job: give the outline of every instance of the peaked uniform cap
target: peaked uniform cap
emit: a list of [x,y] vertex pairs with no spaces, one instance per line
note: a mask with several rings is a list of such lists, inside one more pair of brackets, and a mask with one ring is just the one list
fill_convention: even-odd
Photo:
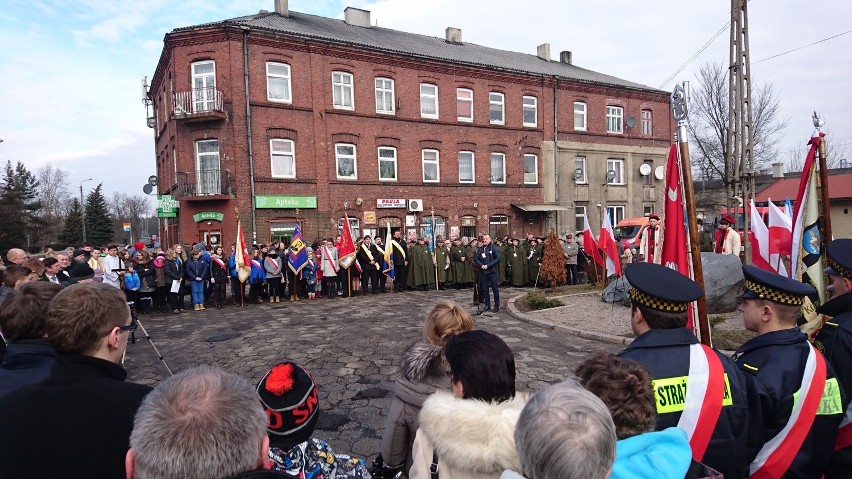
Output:
[[697,283],[680,273],[667,267],[653,263],[640,262],[632,264],[625,272],[628,281],[632,287],[629,293],[632,301],[636,303],[657,311],[678,313],[686,311],[689,303],[698,299],[705,293]]
[[852,239],[845,238],[843,239],[837,239],[830,242],[826,245],[826,250],[828,262],[828,268],[826,268],[826,273],[844,277],[848,279],[852,279]]
[[764,299],[781,304],[792,305],[803,305],[805,297],[816,293],[816,289],[810,285],[764,270],[752,265],[747,265],[742,267],[745,280],[744,290],[741,298],[746,299]]

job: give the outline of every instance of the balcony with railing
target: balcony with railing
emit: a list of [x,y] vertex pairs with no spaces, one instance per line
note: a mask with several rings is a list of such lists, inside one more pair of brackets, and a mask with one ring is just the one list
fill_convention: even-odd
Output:
[[223,96],[221,91],[212,87],[205,88],[197,88],[187,92],[177,92],[173,93],[173,110],[172,119],[189,122],[200,121],[213,121],[224,120],[226,117],[223,104]]
[[236,183],[235,179],[227,170],[211,169],[205,169],[192,172],[177,172],[175,190],[175,195],[178,200],[193,201],[209,201],[231,199],[236,193]]

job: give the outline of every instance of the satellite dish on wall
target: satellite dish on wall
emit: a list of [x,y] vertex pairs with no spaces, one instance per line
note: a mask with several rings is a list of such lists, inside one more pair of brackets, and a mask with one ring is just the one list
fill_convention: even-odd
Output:
[[636,117],[634,116],[629,116],[626,120],[626,124],[628,128],[633,128],[635,125],[637,121]]
[[648,163],[644,163],[640,166],[639,171],[642,176],[647,176],[652,172],[652,168]]
[[661,165],[656,168],[654,173],[657,180],[663,180],[665,176],[665,170],[663,166]]
[[146,184],[144,185],[143,186],[143,191],[146,195],[150,195],[152,193],[153,189],[152,185],[150,184]]

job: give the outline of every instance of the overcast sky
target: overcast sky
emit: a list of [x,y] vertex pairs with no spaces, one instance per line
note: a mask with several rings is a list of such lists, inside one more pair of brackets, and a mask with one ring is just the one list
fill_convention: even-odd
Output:
[[[21,161],[33,171],[50,162],[67,170],[70,193],[79,194],[80,181],[93,178],[83,186],[87,190],[102,182],[107,195],[115,190],[139,194],[149,175],[155,174],[153,131],[146,127],[140,87],[141,78],[153,75],[162,49],[162,37],[174,28],[236,17],[274,8],[274,0],[154,0],[136,1],[94,0],[5,0],[0,11],[0,140],[0,161]],[[550,43],[552,55],[558,59],[558,51],[570,50],[578,66],[669,91],[677,81],[694,80],[697,69],[707,62],[728,62],[729,1],[694,1],[536,0],[521,2],[501,0],[384,0],[380,1],[290,0],[290,10],[339,18],[347,5],[371,10],[373,22],[386,28],[442,37],[447,26],[462,28],[464,42],[534,54],[539,43]],[[753,0],[748,4],[753,85],[772,83],[779,98],[782,114],[790,123],[778,146],[781,157],[804,144],[812,133],[811,112],[816,109],[828,121],[824,130],[852,152],[852,23],[852,3],[848,0]],[[662,84],[721,30],[721,34],[670,82]]]

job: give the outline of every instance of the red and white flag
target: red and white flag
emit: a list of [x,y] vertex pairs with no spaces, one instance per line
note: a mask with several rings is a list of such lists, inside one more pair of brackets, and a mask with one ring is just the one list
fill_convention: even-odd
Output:
[[666,164],[665,187],[664,223],[663,232],[664,236],[662,248],[662,265],[677,271],[686,276],[691,278],[691,270],[688,260],[688,240],[686,228],[686,220],[681,181],[677,145],[672,143]]
[[586,254],[591,258],[592,258],[597,267],[603,267],[604,263],[598,251],[598,243],[591,230],[586,214],[584,212],[583,218],[584,222],[583,237],[583,248]]
[[755,204],[754,200],[750,200],[750,222],[751,230],[749,233],[749,239],[752,244],[752,262],[754,266],[767,271],[777,272],[770,262],[769,245],[769,231],[760,214]]
[[243,229],[241,225],[241,220],[238,219],[237,239],[235,247],[235,263],[239,281],[243,283],[247,280],[251,273],[250,259]]
[[770,198],[768,203],[769,209],[768,220],[769,226],[768,230],[769,240],[768,250],[770,263],[778,273],[785,276],[789,276],[787,269],[782,259],[782,255],[790,255],[792,251],[792,220],[779,208],[773,203]]
[[604,221],[598,243],[598,247],[603,251],[606,256],[606,275],[609,276],[611,272],[619,276],[622,275],[620,260],[611,222],[608,211],[604,211]]
[[341,243],[337,246],[338,252],[338,264],[344,268],[349,268],[349,267],[355,259],[356,254],[356,250],[352,236],[348,216],[344,215],[344,219],[343,230],[341,236]]

